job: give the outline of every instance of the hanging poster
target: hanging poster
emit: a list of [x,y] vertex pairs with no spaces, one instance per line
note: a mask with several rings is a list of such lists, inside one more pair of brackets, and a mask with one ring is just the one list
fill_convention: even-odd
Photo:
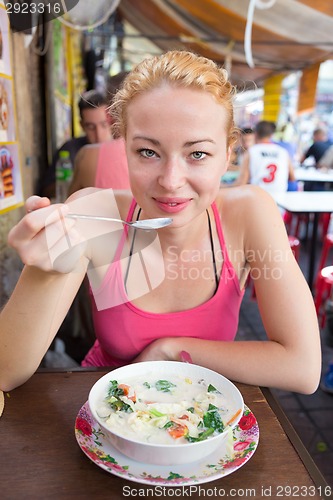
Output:
[[63,143],[71,138],[72,134],[72,120],[71,97],[71,91],[69,74],[70,74],[68,58],[68,29],[56,19],[52,22],[53,66],[52,70],[53,76],[54,91],[53,98],[54,103],[55,123],[51,126],[55,126],[56,136],[56,148],[60,147]]
[[11,76],[10,52],[9,45],[9,34],[8,32],[9,28],[8,17],[5,9],[0,7],[0,73]]
[[15,128],[14,109],[13,105],[12,84],[12,80],[4,77],[0,75],[0,142],[11,142],[15,141]]
[[69,30],[68,45],[68,57],[70,69],[71,87],[72,93],[71,97],[72,101],[73,131],[75,138],[83,134],[83,132],[80,123],[80,117],[78,105],[80,97],[86,88],[86,80],[84,76],[82,54],[82,33],[73,30]]
[[9,25],[8,17],[5,8],[0,3],[0,214],[23,204],[23,195],[20,163],[19,146],[17,142],[16,131],[15,108],[9,44],[10,40]]
[[0,145],[0,209],[3,210],[21,203],[23,198],[20,170],[19,156],[17,144]]
[[56,133],[56,143],[58,147],[66,141],[70,139],[72,130],[71,126],[72,114],[71,106],[63,100],[56,95],[54,99],[55,113],[55,121],[56,125],[55,129]]

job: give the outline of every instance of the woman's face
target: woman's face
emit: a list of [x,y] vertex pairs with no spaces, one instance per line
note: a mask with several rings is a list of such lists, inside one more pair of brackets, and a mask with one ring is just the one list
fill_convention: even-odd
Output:
[[145,217],[173,217],[173,226],[182,226],[204,211],[215,199],[219,189],[221,175],[225,172],[229,157],[226,133],[226,109],[216,102],[210,94],[192,89],[174,88],[166,85],[136,97],[128,106],[126,144],[132,192],[143,211]]

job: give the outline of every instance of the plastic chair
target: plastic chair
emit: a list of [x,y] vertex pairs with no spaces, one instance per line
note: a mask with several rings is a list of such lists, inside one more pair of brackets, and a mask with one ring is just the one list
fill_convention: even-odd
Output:
[[[303,213],[293,213],[286,211],[284,215],[284,220],[287,232],[291,235],[296,236],[294,237],[299,238],[301,225],[304,224],[306,227],[306,235],[310,219],[309,214]],[[327,234],[330,223],[331,213],[321,213],[319,220],[319,226],[321,230],[322,237],[324,238]]]
[[333,266],[327,266],[325,267],[330,251],[333,247],[333,234],[328,234],[325,238],[321,256],[319,266],[319,271],[316,278],[315,287],[315,305],[319,323],[322,328],[325,326],[326,317],[325,308],[325,302],[329,297],[332,291],[333,283]]
[[301,224],[304,223],[307,227],[309,223],[309,214],[295,213],[293,213],[286,211],[284,215],[284,220],[286,228],[288,234],[293,236],[297,238],[299,238],[300,228],[301,228]]
[[320,217],[320,218],[319,222],[321,226],[322,236],[324,238],[327,236],[331,218],[331,213],[322,213]]

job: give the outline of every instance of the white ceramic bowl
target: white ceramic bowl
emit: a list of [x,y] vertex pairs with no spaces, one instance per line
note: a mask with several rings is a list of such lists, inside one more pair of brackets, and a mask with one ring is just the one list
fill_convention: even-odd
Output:
[[[88,401],[94,419],[98,422],[106,437],[117,450],[129,457],[143,463],[162,465],[174,465],[192,462],[201,459],[210,454],[220,447],[227,437],[230,429],[236,426],[243,414],[244,402],[241,394],[235,385],[225,377],[211,370],[197,365],[180,362],[168,361],[152,361],[132,364],[118,368],[101,377],[90,390]],[[188,377],[194,380],[203,379],[207,384],[211,384],[226,398],[230,416],[241,410],[232,423],[221,433],[202,441],[182,444],[158,444],[143,442],[118,434],[105,425],[105,420],[98,415],[97,411],[107,394],[110,380],[115,380],[119,383],[126,383],[130,379],[144,375],[148,377],[152,376],[165,380],[173,374],[182,377]]]

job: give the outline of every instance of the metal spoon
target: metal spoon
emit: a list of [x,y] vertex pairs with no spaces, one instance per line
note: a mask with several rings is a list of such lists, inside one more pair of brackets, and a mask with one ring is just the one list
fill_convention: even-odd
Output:
[[106,221],[119,222],[137,229],[149,230],[162,228],[171,224],[173,220],[172,218],[159,218],[142,220],[138,220],[133,222],[129,222],[119,219],[101,216],[90,215],[74,214],[66,214],[66,217],[77,219],[81,219],[98,220]]

